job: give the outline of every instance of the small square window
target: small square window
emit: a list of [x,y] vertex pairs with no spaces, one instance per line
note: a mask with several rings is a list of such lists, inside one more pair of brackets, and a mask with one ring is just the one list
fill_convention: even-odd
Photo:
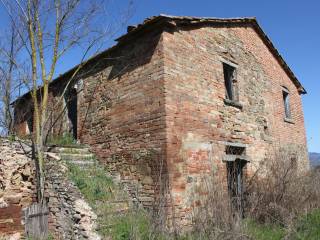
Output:
[[235,74],[236,70],[235,67],[233,67],[225,63],[223,63],[224,80],[225,84],[226,94],[226,99],[233,101],[236,101],[235,86]]
[[289,92],[286,88],[285,89],[284,88],[282,92],[283,96],[283,100],[285,113],[285,118],[287,119],[291,119],[290,103]]

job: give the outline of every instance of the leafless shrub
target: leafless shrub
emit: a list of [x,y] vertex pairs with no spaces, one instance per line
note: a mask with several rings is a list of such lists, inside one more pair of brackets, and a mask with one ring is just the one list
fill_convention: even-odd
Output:
[[301,216],[317,208],[320,208],[320,191],[319,187],[320,181],[320,170],[300,171],[298,162],[300,157],[290,151],[284,151],[282,150],[263,162],[254,173],[248,174],[247,179],[243,184],[245,185],[244,199],[244,219],[234,208],[231,202],[226,180],[219,174],[215,173],[203,177],[195,182],[194,193],[189,196],[188,201],[192,209],[190,219],[190,226],[185,229],[179,228],[179,224],[172,219],[171,228],[166,225],[172,216],[168,213],[174,214],[174,209],[170,209],[168,202],[168,196],[163,195],[159,202],[158,211],[150,215],[146,212],[146,218],[150,222],[148,235],[148,239],[187,239],[191,240],[196,239],[254,239],[249,232],[246,218],[252,219],[256,223],[281,226],[286,230],[286,237],[290,237],[295,231],[295,224],[297,219]]
[[225,185],[221,178],[213,176],[205,176],[201,181],[201,183],[195,191],[205,193],[203,198],[196,201],[195,202],[192,213],[192,223],[191,228],[192,230],[189,235],[191,239],[248,239],[248,236],[241,230],[240,218],[238,214],[232,210],[229,194]]
[[320,207],[320,192],[317,186],[320,182],[320,176],[313,171],[307,172],[299,170],[297,162],[298,155],[290,153],[286,151],[281,151],[269,159],[266,159],[263,165],[260,166],[257,171],[247,183],[247,199],[246,197],[247,208],[246,206],[247,216],[252,218],[261,223],[272,223],[279,224],[283,226],[288,226],[293,222],[296,217],[313,209]]

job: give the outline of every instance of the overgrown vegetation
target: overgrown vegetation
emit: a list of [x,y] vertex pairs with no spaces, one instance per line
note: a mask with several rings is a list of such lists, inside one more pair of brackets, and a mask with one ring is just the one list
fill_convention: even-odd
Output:
[[319,187],[320,179],[320,172],[314,171],[301,175],[294,164],[286,158],[277,157],[274,161],[270,160],[257,171],[263,174],[256,173],[246,184],[247,188],[246,196],[245,219],[236,218],[231,209],[227,192],[222,189],[223,187],[212,179],[207,179],[208,184],[203,184],[202,187],[206,187],[209,193],[206,200],[202,201],[202,206],[194,209],[192,219],[192,230],[184,234],[174,229],[170,232],[156,224],[156,219],[163,216],[152,216],[146,211],[130,204],[129,198],[121,187],[113,182],[111,178],[106,175],[106,170],[97,164],[87,169],[81,169],[77,166],[70,165],[70,177],[74,181],[98,215],[99,232],[106,238],[111,236],[115,240],[135,239],[140,240],[158,239],[189,240],[203,239],[207,240],[222,239],[242,239],[275,240],[285,239],[294,240],[316,240],[320,238],[320,191]]
[[98,228],[101,235],[105,238],[110,236],[115,240],[140,239],[150,239],[150,220],[146,211],[143,210],[130,204],[129,198],[124,190],[119,185],[114,183],[110,177],[106,175],[107,171],[100,165],[96,165],[83,169],[74,164],[68,163],[70,171],[70,178],[78,187],[91,206],[98,215]]
[[266,240],[280,240],[284,238],[285,234],[285,229],[279,225],[273,224],[260,224],[253,220],[249,219],[244,223],[244,229],[247,234],[253,239]]
[[72,180],[77,186],[82,193],[91,204],[93,204],[97,201],[107,200],[111,197],[113,185],[111,178],[107,177],[104,170],[100,168],[95,166],[90,168],[90,169],[85,171],[79,167],[73,164],[69,163],[70,175]]
[[296,230],[292,235],[292,239],[298,240],[299,239],[319,239],[320,237],[320,209],[317,209],[301,217],[297,220],[295,228]]
[[47,141],[47,145],[67,146],[76,146],[77,144],[77,143],[72,134],[68,133],[63,134],[65,135],[59,136],[61,135],[53,136],[49,136]]

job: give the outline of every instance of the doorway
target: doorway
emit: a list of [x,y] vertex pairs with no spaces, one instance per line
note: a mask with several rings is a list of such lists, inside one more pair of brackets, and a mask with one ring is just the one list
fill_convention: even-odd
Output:
[[68,130],[70,134],[72,134],[73,137],[76,141],[77,137],[77,90],[74,88],[70,88],[68,92],[66,101],[67,113],[68,120],[69,124],[69,128]]
[[228,190],[231,202],[231,206],[234,213],[238,215],[241,218],[245,217],[244,216],[244,198],[243,173],[243,169],[246,163],[247,162],[240,159],[236,159],[235,161],[227,162],[227,176]]

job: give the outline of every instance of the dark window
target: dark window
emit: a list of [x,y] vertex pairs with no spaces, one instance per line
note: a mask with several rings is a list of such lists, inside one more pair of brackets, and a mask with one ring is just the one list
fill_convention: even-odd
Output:
[[237,156],[243,155],[244,157],[245,153],[245,147],[239,146],[233,146],[227,145],[225,151],[227,155],[239,155]]
[[287,89],[285,89],[281,92],[283,92],[283,100],[285,112],[285,118],[286,118],[290,119],[291,117],[290,106],[289,93]]
[[27,114],[29,114],[26,122],[27,126],[27,132],[25,133],[30,134],[34,133],[33,132],[33,126],[34,128],[33,124],[34,118],[34,113],[33,109]]
[[70,88],[67,93],[66,98],[67,115],[69,120],[69,131],[73,136],[74,139],[77,139],[77,90],[74,88]]
[[234,85],[236,80],[235,79],[235,75],[236,69],[233,67],[225,63],[223,63],[224,79],[225,83],[226,95],[226,99],[234,101],[235,100],[236,100],[235,88]]

